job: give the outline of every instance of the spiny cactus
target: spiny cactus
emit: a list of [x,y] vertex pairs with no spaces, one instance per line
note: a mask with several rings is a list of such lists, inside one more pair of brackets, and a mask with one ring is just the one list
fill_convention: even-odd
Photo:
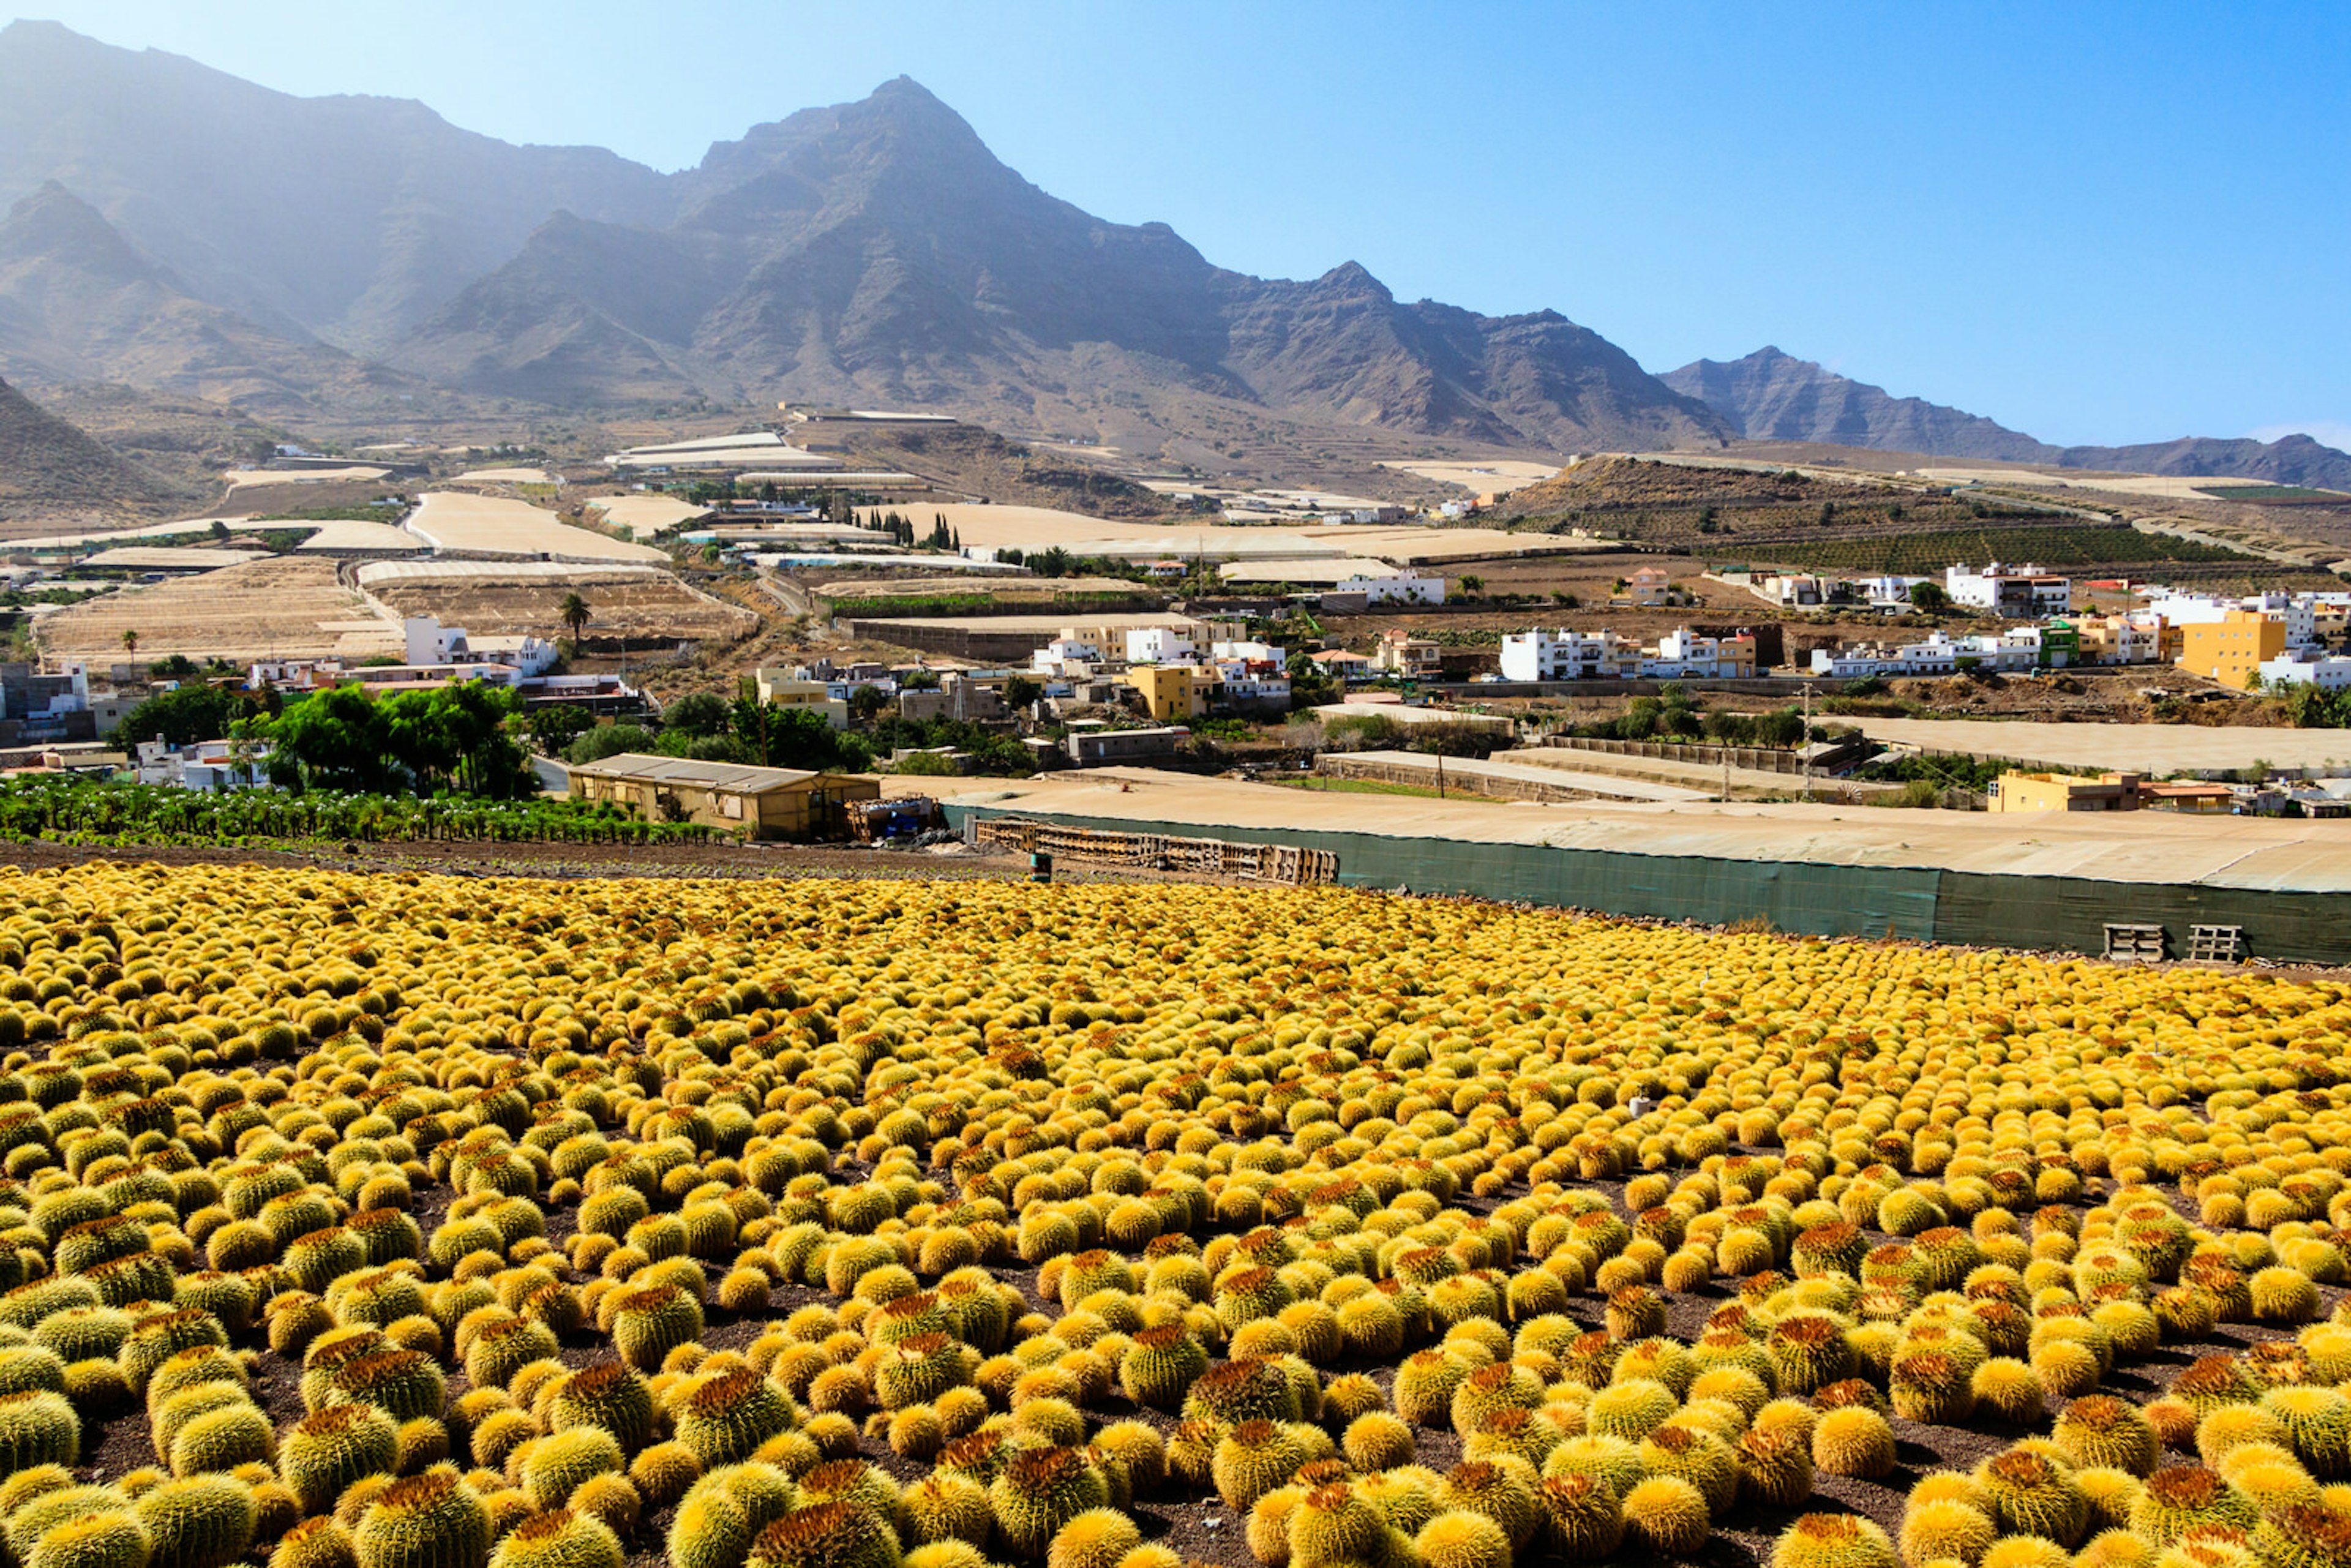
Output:
[[1954,1498],[1914,1496],[1906,1510],[1900,1531],[1900,1551],[1904,1561],[1917,1568],[1929,1562],[1950,1561],[1972,1566],[1999,1537],[1998,1528],[1987,1512],[1967,1501]]
[[677,1437],[706,1469],[744,1460],[766,1440],[790,1427],[795,1416],[788,1400],[757,1372],[744,1368],[707,1379],[689,1393],[675,1413]]
[[1892,1542],[1879,1526],[1857,1514],[1809,1514],[1799,1517],[1776,1541],[1771,1561],[1772,1568],[1899,1568]]
[[563,1431],[580,1427],[598,1427],[611,1434],[627,1453],[637,1453],[652,1440],[656,1423],[654,1402],[645,1380],[632,1368],[617,1361],[600,1362],[569,1375],[559,1385],[547,1410],[549,1430]]
[[1412,1540],[1412,1552],[1426,1568],[1510,1568],[1512,1557],[1510,1540],[1501,1528],[1482,1514],[1458,1511],[1438,1513],[1426,1523]]
[[745,1568],[896,1568],[900,1550],[887,1522],[869,1510],[849,1502],[828,1502],[791,1511],[765,1528],[758,1536],[745,1560]]
[[1541,1514],[1539,1537],[1549,1552],[1568,1563],[1596,1563],[1615,1554],[1624,1536],[1624,1515],[1618,1497],[1605,1483],[1590,1475],[1571,1473],[1544,1479],[1535,1490]]
[[221,1568],[241,1556],[254,1539],[258,1520],[253,1490],[243,1480],[226,1475],[207,1475],[163,1482],[141,1495],[132,1511],[151,1537],[150,1568]]
[[2132,1511],[2130,1529],[2162,1549],[2191,1532],[2208,1529],[2250,1531],[2259,1523],[2259,1515],[2248,1500],[2213,1471],[2198,1467],[2185,1466],[2159,1469],[2147,1478]]
[[1939,1351],[1918,1351],[1898,1356],[1892,1365],[1889,1382],[1893,1412],[1906,1420],[1930,1425],[1957,1425],[1966,1421],[1976,1406],[1970,1366],[1958,1358]]
[[149,1378],[165,1362],[181,1351],[202,1345],[226,1346],[230,1341],[222,1324],[211,1313],[193,1309],[131,1313],[131,1330],[123,1342],[118,1359],[132,1392],[143,1396]]
[[2038,1423],[2045,1410],[2047,1391],[2030,1365],[2009,1356],[1993,1356],[1978,1368],[1970,1382],[1980,1413],[2013,1426]]
[[1415,1426],[1435,1426],[1449,1421],[1452,1400],[1470,1368],[1462,1359],[1438,1349],[1426,1349],[1407,1357],[1397,1369],[1394,1396],[1397,1416]]
[[1486,1416],[1508,1408],[1532,1410],[1542,1403],[1542,1386],[1532,1374],[1512,1363],[1501,1362],[1475,1370],[1463,1377],[1448,1404],[1448,1416],[1458,1435],[1468,1437]]
[[93,1305],[68,1309],[42,1319],[30,1330],[33,1343],[55,1352],[66,1364],[98,1357],[114,1358],[130,1332],[132,1319],[119,1308]]
[[935,1400],[948,1388],[970,1380],[969,1349],[946,1334],[935,1333],[908,1338],[881,1351],[873,1371],[874,1392],[885,1410]]
[[1208,1418],[1229,1426],[1253,1419],[1289,1421],[1300,1419],[1297,1386],[1278,1364],[1256,1358],[1238,1358],[1218,1364],[1194,1381],[1181,1407],[1186,1418]]
[[1437,1497],[1441,1510],[1482,1513],[1500,1527],[1515,1552],[1531,1540],[1541,1521],[1541,1507],[1533,1490],[1536,1479],[1531,1468],[1521,1464],[1466,1461],[1445,1474]]
[[295,1492],[308,1515],[326,1512],[351,1482],[368,1474],[395,1473],[397,1463],[397,1427],[388,1415],[370,1405],[344,1405],[317,1412],[292,1426],[280,1439],[277,1462],[280,1476]]
[[1210,1470],[1217,1490],[1228,1508],[1245,1511],[1265,1493],[1288,1481],[1310,1454],[1286,1423],[1250,1420],[1230,1430],[1217,1443]]
[[144,1568],[152,1548],[145,1528],[126,1508],[123,1511],[94,1511],[80,1513],[47,1527],[21,1551],[23,1568]]
[[465,1353],[464,1363],[468,1377],[475,1387],[505,1386],[521,1368],[536,1361],[558,1355],[561,1345],[547,1324],[528,1318],[517,1317],[486,1326],[474,1337]]
[[2088,1502],[2068,1467],[2032,1449],[2018,1448],[1995,1456],[1980,1466],[1976,1477],[1995,1523],[2005,1532],[2038,1535],[2069,1549],[2078,1545],[2087,1531]]
[[1179,1322],[1145,1328],[1136,1333],[1120,1363],[1120,1384],[1128,1397],[1137,1405],[1170,1412],[1180,1407],[1194,1381],[1208,1369],[1208,1356],[1191,1332]]
[[[730,1465],[725,1469],[716,1469],[691,1486],[670,1525],[670,1568],[740,1568],[756,1535],[791,1511],[799,1500],[789,1479],[768,1465]],[[666,1445],[658,1443],[640,1456],[640,1464]],[[679,1448],[677,1453],[691,1462],[691,1457]]]
[[2269,1511],[2252,1534],[2251,1544],[2255,1562],[2282,1568],[2317,1568],[2351,1558],[2351,1522],[2339,1510],[2318,1503],[2304,1501],[2283,1505]]
[[1597,1390],[1586,1408],[1587,1426],[1592,1433],[1638,1442],[1670,1418],[1679,1403],[1666,1385],[1646,1379],[1633,1379]]
[[1339,1568],[1343,1564],[1374,1561],[1381,1552],[1391,1529],[1384,1513],[1344,1484],[1331,1484],[1306,1490],[1288,1513],[1284,1535],[1289,1562],[1295,1568]]
[[2351,1399],[2335,1388],[2320,1386],[2287,1386],[2272,1389],[2262,1396],[2262,1406],[2280,1421],[2297,1457],[2319,1480],[2340,1480],[2351,1476]]
[[1062,1447],[1014,1452],[990,1487],[990,1503],[1003,1543],[1015,1556],[1040,1556],[1062,1523],[1089,1509],[1104,1506],[1108,1496],[1101,1475],[1075,1451]]
[[1797,1312],[1781,1320],[1768,1334],[1765,1344],[1782,1392],[1796,1395],[1808,1394],[1849,1375],[1855,1360],[1843,1326],[1836,1319],[1818,1312]]
[[519,1485],[533,1509],[545,1512],[565,1506],[578,1487],[595,1475],[622,1473],[626,1462],[617,1440],[600,1427],[582,1427],[548,1436],[531,1443],[520,1467]]
[[1813,1429],[1812,1444],[1813,1462],[1819,1470],[1834,1475],[1867,1479],[1880,1479],[1891,1471],[1896,1459],[1894,1435],[1885,1417],[1867,1406],[1849,1406],[1826,1411]]
[[386,1486],[370,1503],[352,1534],[358,1568],[486,1568],[491,1540],[491,1517],[479,1494],[445,1466]]
[[231,1470],[243,1464],[273,1461],[277,1452],[276,1433],[266,1413],[239,1395],[234,1403],[198,1415],[179,1428],[170,1441],[168,1459],[173,1474],[180,1477]]
[[692,1295],[674,1285],[656,1285],[622,1291],[612,1302],[611,1331],[615,1351],[627,1364],[643,1372],[656,1369],[674,1348],[698,1341],[704,1327],[701,1307]]
[[1714,1434],[1679,1422],[1660,1427],[1640,1444],[1638,1452],[1645,1469],[1649,1475],[1667,1475],[1687,1480],[1706,1497],[1710,1510],[1718,1515],[1727,1511],[1737,1496],[1738,1470],[1736,1456],[1726,1440]]
[[1055,1533],[1046,1552],[1046,1568],[1115,1568],[1127,1553],[1142,1544],[1139,1528],[1126,1514],[1109,1508],[1088,1511],[1072,1518]]
[[333,1517],[321,1516],[305,1519],[284,1532],[277,1540],[268,1558],[268,1568],[356,1568],[356,1554],[349,1531]]
[[493,1568],[620,1568],[625,1557],[617,1535],[603,1521],[586,1511],[559,1508],[525,1519],[500,1540],[490,1560]]
[[71,1406],[57,1393],[37,1390],[0,1397],[0,1474],[47,1464],[73,1467],[79,1458],[80,1424]]
[[416,1351],[389,1348],[340,1362],[329,1375],[322,1405],[360,1402],[374,1405],[398,1421],[441,1416],[446,1406],[446,1379],[432,1357]]
[[[2097,1395],[2074,1400],[2060,1413],[2053,1431],[2053,1441],[2076,1469],[2106,1467],[2141,1477],[2153,1473],[2159,1452],[2154,1430],[2139,1406],[2110,1396]],[[2351,1415],[2351,1403],[2333,1396]]]
[[956,1540],[985,1549],[994,1531],[994,1516],[986,1485],[969,1476],[942,1469],[936,1470],[904,1492],[903,1502],[913,1542],[928,1542]]
[[1674,1477],[1652,1477],[1635,1483],[1622,1500],[1626,1545],[1662,1555],[1687,1556],[1703,1543],[1709,1531],[1709,1511],[1704,1496],[1690,1483]]
[[1797,1506],[1812,1496],[1815,1469],[1810,1452],[1810,1431],[1757,1426],[1741,1434],[1733,1445],[1738,1469],[1739,1500],[1781,1510]]

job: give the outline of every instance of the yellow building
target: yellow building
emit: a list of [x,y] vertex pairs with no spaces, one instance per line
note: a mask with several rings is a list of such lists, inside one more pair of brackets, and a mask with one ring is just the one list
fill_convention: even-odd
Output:
[[2062,774],[2002,772],[1989,791],[1987,809],[1994,812],[2126,810],[2139,809],[2139,775],[2113,772],[2093,779]]
[[700,761],[643,754],[625,753],[569,769],[570,799],[590,803],[612,801],[646,821],[693,821],[760,840],[835,837],[845,834],[844,802],[879,800],[879,781],[852,776]]
[[825,717],[832,729],[846,729],[850,716],[847,702],[831,697],[826,683],[797,678],[782,668],[759,668],[755,672],[754,685],[759,703],[787,708],[804,707]]
[[1207,710],[1210,692],[1217,677],[1213,670],[1182,664],[1148,664],[1130,667],[1126,678],[1142,695],[1151,717],[1163,724],[1178,723],[1201,716]]
[[2257,612],[2239,610],[2228,612],[2218,622],[2188,624],[2180,627],[2179,666],[2227,686],[2243,689],[2262,664],[2284,654],[2286,628],[2283,620]]

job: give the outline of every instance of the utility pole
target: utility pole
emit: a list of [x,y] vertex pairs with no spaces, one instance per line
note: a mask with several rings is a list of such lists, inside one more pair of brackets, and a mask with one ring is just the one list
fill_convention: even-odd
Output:
[[1803,706],[1804,735],[1799,745],[1802,747],[1803,767],[1802,771],[1804,799],[1808,801],[1812,799],[1812,758],[1810,753],[1810,724],[1811,706],[1813,687],[1812,682],[1807,682],[1803,689]]

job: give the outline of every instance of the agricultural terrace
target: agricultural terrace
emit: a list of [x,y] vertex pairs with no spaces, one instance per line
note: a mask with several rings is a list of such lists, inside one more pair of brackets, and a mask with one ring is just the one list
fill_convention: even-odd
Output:
[[2242,974],[2049,963],[2006,954],[1647,929],[1493,907],[1338,893],[918,883],[549,883],[103,864],[0,881],[6,1294],[0,1294],[0,1529],[24,1568],[220,1568],[242,1557],[285,1568],[1179,1568],[1186,1563],[1469,1568],[1637,1559],[1824,1568],[2340,1563],[2351,1448],[2351,1324],[2343,1321],[2344,988]]
[[124,655],[123,633],[136,632],[141,657],[161,659],[176,653],[202,663],[215,657],[237,661],[266,657],[359,659],[401,653],[401,627],[373,611],[357,592],[341,585],[332,560],[277,557],[122,591],[37,618],[35,636],[45,656],[119,659]]
[[557,515],[519,500],[455,492],[434,492],[423,496],[407,528],[440,551],[456,555],[496,556],[668,565],[668,556],[653,547],[617,539],[591,530],[565,524]]

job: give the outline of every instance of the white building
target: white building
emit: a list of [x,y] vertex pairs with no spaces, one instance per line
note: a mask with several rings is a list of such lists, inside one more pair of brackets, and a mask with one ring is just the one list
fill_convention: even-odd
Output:
[[1813,650],[1811,664],[1812,674],[1839,679],[1862,679],[1899,675],[1935,675],[1953,674],[1957,667],[1958,647],[1947,634],[1938,631],[1924,639],[1907,643],[1865,643]]
[[1165,627],[1132,628],[1125,632],[1125,659],[1130,664],[1171,664],[1188,661],[1195,657],[1196,648],[1189,634],[1182,629]]
[[2008,566],[1991,560],[1980,570],[1961,563],[1948,568],[1944,586],[1953,603],[2022,619],[2033,619],[2067,612],[2070,607],[2071,582],[2063,574],[2048,572],[2035,565]]
[[209,792],[236,788],[256,788],[267,785],[266,760],[270,748],[266,742],[235,742],[225,739],[206,740],[175,749],[158,738],[137,742],[135,749],[137,780],[140,784],[170,786]]
[[1210,643],[1208,657],[1214,662],[1238,661],[1267,663],[1286,667],[1286,652],[1282,647],[1257,640],[1217,640]]
[[1635,670],[1641,678],[1741,678],[1754,675],[1756,664],[1755,639],[1748,633],[1721,638],[1700,636],[1683,627],[1661,638],[1655,653],[1640,659]]
[[2257,666],[2263,686],[2273,687],[2308,684],[2324,690],[2341,690],[2351,687],[2351,657],[2307,654],[2270,659]]
[[553,643],[528,634],[471,637],[464,628],[446,628],[434,616],[407,616],[403,627],[407,664],[419,667],[476,664],[497,664],[510,666],[527,676],[543,675],[556,662],[559,653]]
[[1380,577],[1354,576],[1341,580],[1332,591],[1340,595],[1364,594],[1367,607],[1391,603],[1440,605],[1446,602],[1446,584],[1443,577],[1428,577],[1401,572]]
[[1543,682],[1619,677],[1637,656],[1637,650],[1608,629],[1587,633],[1563,628],[1549,632],[1538,628],[1523,633],[1505,634],[1501,643],[1500,672],[1505,680],[1516,682]]
[[1104,661],[1102,650],[1098,643],[1066,632],[1032,653],[1029,673],[1053,680],[1068,682],[1085,679]]

